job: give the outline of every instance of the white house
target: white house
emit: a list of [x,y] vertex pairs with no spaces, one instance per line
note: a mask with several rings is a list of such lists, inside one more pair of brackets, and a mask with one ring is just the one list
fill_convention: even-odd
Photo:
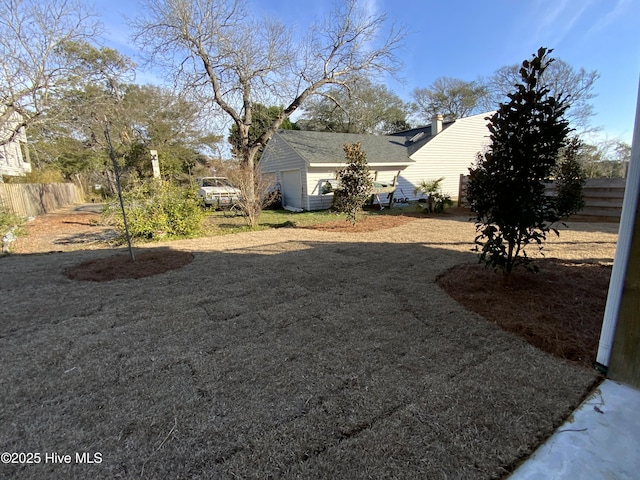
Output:
[[466,117],[450,122],[443,123],[440,116],[434,117],[432,125],[425,127],[395,134],[406,138],[409,157],[414,162],[402,171],[398,183],[396,197],[401,196],[414,201],[417,197],[413,192],[416,186],[423,180],[434,180],[445,177],[441,185],[443,193],[448,194],[453,198],[458,198],[460,174],[468,175],[469,169],[476,161],[478,153],[483,153],[489,145],[488,117],[494,112],[490,112],[477,115]]
[[366,153],[368,166],[377,174],[377,180],[390,183],[397,174],[413,162],[408,156],[403,139],[399,137],[289,130],[279,130],[269,141],[260,159],[259,166],[261,172],[274,174],[282,194],[283,207],[298,210],[320,210],[330,208],[332,201],[333,193],[323,193],[323,186],[336,180],[336,168],[345,166],[345,153],[343,147],[346,144],[360,143],[362,150]]
[[345,165],[344,144],[360,143],[370,167],[375,173],[378,181],[391,183],[397,175],[396,198],[415,200],[420,196],[414,194],[414,188],[423,180],[429,181],[444,177],[443,192],[457,198],[460,174],[468,174],[468,169],[475,161],[478,153],[484,151],[490,141],[486,117],[491,114],[486,113],[443,123],[441,115],[435,116],[431,125],[385,136],[286,130],[277,131],[267,145],[258,165],[263,173],[275,174],[283,195],[283,205],[292,209],[317,210],[329,208],[332,201],[332,194],[323,193],[323,185],[335,179],[336,169]]
[[22,176],[31,171],[31,166],[28,160],[28,153],[26,147],[27,138],[24,128],[20,128],[17,135],[12,138],[15,126],[19,123],[19,114],[13,113],[5,123],[0,123],[0,175]]

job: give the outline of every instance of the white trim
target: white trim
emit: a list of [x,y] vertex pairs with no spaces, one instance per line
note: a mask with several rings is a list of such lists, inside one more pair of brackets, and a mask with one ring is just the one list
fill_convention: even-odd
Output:
[[634,227],[637,216],[636,212],[639,207],[638,200],[640,181],[640,81],[639,83],[634,132],[630,159],[619,229],[618,241],[611,276],[604,316],[596,362],[604,367],[608,367],[611,355],[619,313],[619,309],[627,270]]

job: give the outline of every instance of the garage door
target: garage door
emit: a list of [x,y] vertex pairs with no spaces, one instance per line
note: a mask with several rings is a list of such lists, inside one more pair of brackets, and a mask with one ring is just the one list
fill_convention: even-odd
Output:
[[302,209],[302,195],[301,172],[298,168],[297,170],[283,171],[282,174],[282,188],[283,206]]

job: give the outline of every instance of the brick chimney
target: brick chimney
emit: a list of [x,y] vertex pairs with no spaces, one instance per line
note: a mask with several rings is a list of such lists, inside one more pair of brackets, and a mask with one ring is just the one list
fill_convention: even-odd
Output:
[[440,114],[436,114],[432,116],[431,131],[431,136],[435,136],[441,132],[442,130],[443,116]]

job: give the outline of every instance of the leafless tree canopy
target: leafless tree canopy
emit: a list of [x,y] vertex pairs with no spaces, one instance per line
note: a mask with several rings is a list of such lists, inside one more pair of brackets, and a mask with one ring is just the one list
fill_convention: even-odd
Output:
[[[379,37],[386,20],[385,15],[369,16],[360,8],[357,0],[345,0],[323,20],[315,24],[302,39],[294,38],[294,32],[280,21],[270,18],[253,18],[244,0],[147,0],[144,15],[132,22],[138,41],[155,65],[162,65],[178,85],[201,98],[204,105],[213,103],[237,124],[242,142],[239,154],[243,162],[253,166],[255,154],[265,144],[286,117],[298,109],[304,100],[328,85],[347,85],[355,76],[392,71],[397,65],[394,53],[403,35],[401,31],[391,28],[384,39]],[[252,122],[252,105],[255,101],[273,105],[277,102],[284,106],[282,113],[256,141],[249,141],[248,129]]]
[[51,95],[66,82],[72,66],[70,57],[61,54],[64,43],[94,38],[98,33],[98,26],[82,2],[70,0],[3,0],[0,4],[0,56],[2,60],[2,68],[0,76],[0,129],[3,134],[0,139],[0,145],[12,140],[22,128],[38,120],[47,106]]
[[[593,90],[596,81],[600,76],[597,71],[587,71],[583,68],[577,70],[561,59],[555,59],[544,72],[543,79],[549,87],[551,95],[559,99],[567,99],[570,106],[565,116],[579,133],[585,133],[594,129],[589,126],[590,119],[594,114],[593,107],[590,102],[596,95]],[[514,90],[514,85],[521,83],[520,65],[511,65],[499,68],[488,81],[488,87],[491,92],[496,104],[505,101],[506,95]]]
[[357,81],[348,88],[334,87],[305,102],[303,118],[297,120],[296,125],[303,130],[309,130],[335,132],[380,134],[384,135],[409,128],[406,118],[406,111],[410,108],[384,85],[376,84],[365,78]]
[[490,103],[488,87],[477,81],[465,81],[460,79],[447,77],[439,77],[427,88],[417,88],[412,92],[414,112],[425,122],[430,122],[433,115],[442,114],[446,120],[453,120],[478,113],[486,112],[496,107]]

